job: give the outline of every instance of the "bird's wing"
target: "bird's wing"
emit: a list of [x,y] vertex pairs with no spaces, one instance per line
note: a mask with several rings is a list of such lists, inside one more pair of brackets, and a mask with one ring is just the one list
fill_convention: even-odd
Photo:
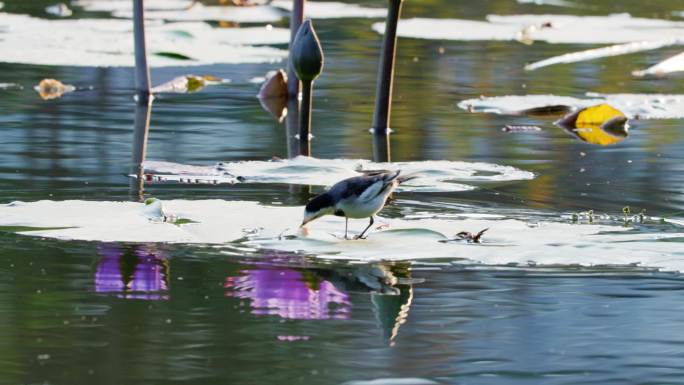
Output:
[[365,175],[349,178],[339,182],[330,188],[329,193],[334,196],[343,199],[355,196],[363,201],[374,198],[392,184],[394,180],[398,177],[399,171],[395,172],[370,175]]
[[368,186],[359,196],[359,201],[369,201],[373,199],[379,195],[384,190],[385,186],[385,182],[380,179],[376,179],[373,183]]

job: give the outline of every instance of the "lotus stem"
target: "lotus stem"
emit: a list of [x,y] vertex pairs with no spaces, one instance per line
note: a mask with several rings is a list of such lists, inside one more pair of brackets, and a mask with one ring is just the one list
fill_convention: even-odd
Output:
[[375,135],[388,135],[391,110],[395,57],[396,53],[397,31],[397,25],[400,17],[403,0],[389,0],[388,14],[386,24],[379,65],[375,107],[372,127]]
[[289,50],[288,69],[287,73],[288,77],[288,98],[292,99],[296,99],[299,97],[300,87],[300,82],[297,77],[292,62],[292,47],[297,33],[303,21],[305,0],[293,0],[293,5],[290,17],[290,31],[291,33],[289,45]]
[[311,154],[310,136],[311,130],[312,102],[312,89],[313,81],[306,81],[302,81],[302,98],[300,119],[299,140],[299,151],[300,155],[310,156]]
[[148,64],[144,20],[144,0],[133,0],[134,43],[135,53],[135,87],[139,100],[147,99],[150,94],[150,73]]

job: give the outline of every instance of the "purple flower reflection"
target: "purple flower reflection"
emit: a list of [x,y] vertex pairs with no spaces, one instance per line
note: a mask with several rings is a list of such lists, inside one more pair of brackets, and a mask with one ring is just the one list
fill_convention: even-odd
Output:
[[168,267],[166,257],[153,247],[141,246],[128,246],[124,247],[113,244],[103,244],[97,249],[101,257],[95,275],[95,291],[101,293],[119,293],[119,297],[130,299],[161,300],[169,299],[165,293],[168,289],[167,278],[167,271]]
[[346,319],[350,318],[351,304],[348,294],[338,289],[329,281],[317,279],[313,273],[307,271],[303,272],[286,268],[258,266],[258,268],[242,271],[242,275],[238,277],[227,277],[223,287],[233,289],[225,295],[250,300],[251,312],[256,315],[276,315],[286,319],[308,319],[312,320],[331,319]]

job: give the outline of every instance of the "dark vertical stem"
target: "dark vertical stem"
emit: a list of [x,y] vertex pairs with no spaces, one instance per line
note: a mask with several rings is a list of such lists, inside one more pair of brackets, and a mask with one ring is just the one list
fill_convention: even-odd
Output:
[[150,73],[148,64],[144,21],[144,9],[143,0],[133,0],[134,43],[135,51],[135,85],[139,98],[146,98],[150,93]]
[[295,73],[292,62],[292,51],[291,49],[297,32],[303,22],[305,0],[293,0],[293,5],[290,20],[290,31],[291,33],[289,46],[290,50],[289,49],[290,54],[288,62],[288,96],[290,99],[294,98],[298,98],[300,90],[300,82]]
[[377,133],[373,132],[373,162],[391,162],[390,137],[389,132],[381,133]]
[[375,107],[372,126],[374,137],[374,160],[379,161],[390,161],[389,140],[389,125],[391,109],[395,56],[396,56],[397,26],[400,17],[403,0],[389,0],[388,13],[382,47],[378,72]]
[[302,97],[300,117],[299,142],[300,146],[299,151],[300,155],[311,156],[310,141],[309,139],[311,131],[312,101],[312,81],[302,81]]
[[139,99],[136,103],[134,115],[134,126],[133,147],[131,165],[131,185],[130,183],[131,194],[136,201],[142,201],[144,190],[144,172],[143,163],[146,157],[146,151],[152,104],[153,98],[148,96],[145,100]]
[[300,155],[298,135],[300,127],[300,104],[299,99],[295,97],[296,98],[288,98],[287,106],[286,127],[286,133],[287,153],[289,159]]
[[389,0],[388,13],[381,54],[376,92],[376,101],[372,128],[376,131],[386,131],[389,127],[389,122],[391,107],[392,94],[397,35],[396,34],[398,21],[400,16],[403,0]]

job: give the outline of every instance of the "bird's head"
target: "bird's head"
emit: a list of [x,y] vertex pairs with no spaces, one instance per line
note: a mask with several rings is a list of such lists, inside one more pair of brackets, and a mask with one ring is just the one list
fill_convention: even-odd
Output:
[[327,193],[323,193],[315,197],[305,206],[304,215],[302,223],[300,227],[304,227],[308,223],[325,215],[330,215],[334,213],[334,202],[331,196]]

